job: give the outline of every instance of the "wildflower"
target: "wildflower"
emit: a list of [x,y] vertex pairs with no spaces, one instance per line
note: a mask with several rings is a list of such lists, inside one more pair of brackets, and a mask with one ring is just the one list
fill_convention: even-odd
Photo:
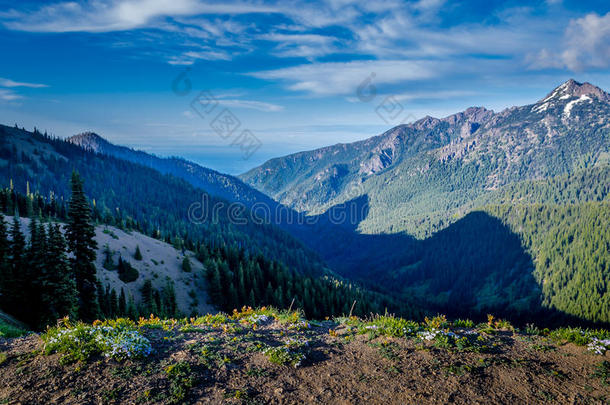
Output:
[[433,330],[420,332],[418,334],[419,338],[420,337],[425,340],[426,340],[430,341],[435,339],[436,337],[440,332],[439,330],[431,329]]
[[588,350],[595,353],[596,354],[600,355],[604,355],[607,350],[610,350],[610,339],[600,339],[593,337],[590,342],[587,346]]

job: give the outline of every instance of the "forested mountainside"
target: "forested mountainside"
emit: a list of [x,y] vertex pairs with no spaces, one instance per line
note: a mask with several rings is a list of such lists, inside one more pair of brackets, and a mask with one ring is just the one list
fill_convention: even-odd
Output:
[[[262,254],[266,257],[279,260],[300,272],[319,275],[325,273],[324,265],[315,255],[291,235],[272,225],[236,220],[248,217],[247,212],[230,212],[229,201],[209,195],[205,189],[195,187],[183,180],[135,163],[86,150],[63,140],[53,139],[36,132],[32,133],[15,128],[0,125],[0,158],[2,162],[0,172],[5,180],[5,187],[11,179],[15,189],[23,193],[36,192],[47,198],[52,192],[54,199],[66,199],[69,194],[69,180],[72,170],[77,170],[85,180],[86,193],[94,201],[101,216],[137,224],[147,235],[161,229],[161,237],[170,236],[189,242],[204,241],[212,246],[238,246],[253,255]],[[194,204],[194,208],[189,219],[189,208]]]
[[302,211],[317,214],[335,205],[363,195],[368,196],[370,209],[367,217],[359,225],[359,230],[366,233],[398,232],[405,231],[418,237],[425,237],[454,221],[454,215],[464,213],[474,200],[517,181],[541,179],[573,173],[580,169],[596,166],[610,160],[610,95],[595,86],[570,80],[552,91],[547,97],[532,105],[510,108],[498,113],[477,106],[442,119],[427,117],[409,125],[398,126],[381,135],[359,142],[337,145],[274,159],[240,176],[247,183],[271,196],[281,203]]
[[[367,282],[370,286],[405,297],[415,297],[423,306],[456,315],[481,315],[487,312],[501,311],[516,319],[521,315],[550,319],[570,317],[597,322],[610,322],[608,295],[610,280],[610,237],[608,233],[610,174],[610,96],[593,85],[567,81],[535,105],[511,108],[497,114],[479,107],[442,119],[427,118],[410,125],[397,127],[380,136],[352,144],[335,146],[274,159],[240,177],[284,203],[314,213],[319,219],[316,231],[304,238],[339,274]],[[333,211],[358,213],[351,223],[327,226]],[[335,242],[331,247],[324,243],[332,234]]]
[[67,138],[67,141],[89,151],[111,156],[152,168],[164,174],[170,174],[176,177],[181,178],[196,187],[201,188],[211,195],[231,201],[238,201],[249,207],[258,202],[273,206],[277,205],[273,199],[253,188],[245,184],[239,179],[233,176],[224,174],[178,157],[163,158],[141,151],[113,144],[97,134],[91,132],[87,132]]
[[[412,316],[440,311],[451,316],[483,317],[490,312],[522,322],[558,323],[573,322],[608,323],[610,319],[607,289],[610,282],[609,188],[610,183],[608,95],[594,86],[568,81],[535,105],[509,109],[498,114],[478,107],[441,120],[428,118],[412,125],[398,127],[378,137],[348,145],[340,145],[277,159],[250,173],[280,189],[292,182],[302,187],[310,182],[322,194],[305,194],[298,201],[314,205],[304,223],[286,221],[287,217],[270,218],[271,224],[230,221],[229,202],[240,202],[247,208],[267,198],[232,177],[220,175],[181,160],[162,159],[108,143],[98,135],[84,134],[66,142],[13,128],[2,127],[1,170],[14,188],[30,197],[15,198],[21,212],[34,213],[31,204],[42,199],[55,208],[46,216],[64,217],[69,173],[76,168],[86,180],[86,193],[94,199],[93,214],[97,222],[134,229],[194,251],[204,265],[212,303],[227,311],[244,304],[299,305],[309,316],[351,311],[353,302],[356,313],[387,309]],[[217,217],[199,224],[188,220],[188,206],[201,200],[204,193],[210,205],[221,204]],[[335,166],[332,183],[340,192],[336,193],[316,170],[327,163]],[[230,196],[228,201],[203,191],[208,180]],[[283,215],[302,215],[271,200],[269,209],[282,208]],[[370,158],[383,145],[385,158]],[[145,165],[165,167],[166,175]],[[282,201],[296,189],[282,196],[270,193]],[[352,285],[347,280],[360,282],[366,289]],[[327,266],[344,280],[337,280]],[[357,159],[369,156],[364,164]]]
[[[134,319],[152,313],[164,316],[196,315],[209,294],[213,306],[228,311],[246,305],[256,306],[271,305],[281,308],[293,306],[315,317],[330,316],[351,311],[355,314],[378,312],[386,308],[401,313],[417,315],[409,306],[332,276],[316,257],[288,234],[269,225],[260,225],[250,222],[236,226],[227,213],[227,201],[208,196],[210,204],[219,204],[214,217],[197,223],[189,221],[187,212],[192,201],[201,201],[203,191],[181,180],[140,165],[92,152],[60,140],[14,128],[0,127],[2,170],[7,183],[0,191],[0,207],[4,215],[30,217],[32,225],[25,236],[18,225],[0,222],[0,308],[35,328],[41,328],[63,315],[89,320],[102,317],[129,316]],[[106,230],[112,239],[119,233],[136,231],[169,244],[182,253],[175,260],[181,260],[181,279],[192,279],[192,284],[207,285],[207,293],[199,293],[195,285],[188,291],[190,314],[175,302],[179,294],[173,283],[163,284],[167,274],[138,266],[122,254],[127,246],[119,246],[111,239],[103,248],[103,258],[96,257],[93,229],[79,237],[89,246],[86,257],[73,261],[66,258],[76,253],[62,236],[62,222],[70,224],[76,218],[118,228],[117,232]],[[140,303],[120,306],[117,278],[124,283],[136,283],[124,290],[139,289]],[[70,210],[76,183],[82,191],[81,177],[71,170],[77,170],[86,179],[84,189],[92,199],[88,203],[81,190],[80,216]],[[102,266],[106,271],[87,270],[89,287],[84,290],[78,282],[78,266]],[[64,305],[45,305],[35,297],[68,297]],[[134,260],[140,260],[148,253],[131,245]],[[51,271],[46,264],[57,263],[62,272]],[[193,263],[185,254],[186,249],[193,251]],[[153,279],[145,280],[140,278],[151,271]],[[85,292],[90,305],[81,306]],[[60,278],[50,283],[46,279],[55,274]],[[165,260],[155,262],[153,266],[166,266]],[[124,294],[122,302],[130,298]]]

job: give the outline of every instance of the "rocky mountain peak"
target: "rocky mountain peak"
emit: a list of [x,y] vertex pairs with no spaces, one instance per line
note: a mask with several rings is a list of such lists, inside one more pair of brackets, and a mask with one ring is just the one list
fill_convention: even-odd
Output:
[[610,94],[598,87],[587,82],[583,83],[578,82],[573,79],[570,79],[556,88],[543,99],[537,103],[540,104],[551,101],[562,100],[567,100],[574,97],[581,97],[586,96],[590,98],[595,98],[601,101],[610,102]]
[[90,150],[98,153],[102,152],[104,148],[111,144],[105,139],[99,135],[93,132],[83,132],[83,133],[75,135],[66,139],[67,141],[84,149]]
[[450,125],[454,125],[462,123],[481,123],[492,117],[495,113],[491,110],[489,110],[484,107],[468,107],[465,111],[454,114],[442,119],[442,121],[448,122]]

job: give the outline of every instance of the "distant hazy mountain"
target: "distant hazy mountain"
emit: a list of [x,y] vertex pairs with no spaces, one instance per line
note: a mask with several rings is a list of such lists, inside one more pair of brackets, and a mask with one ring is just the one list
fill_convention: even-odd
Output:
[[178,157],[163,158],[141,151],[122,146],[114,145],[99,135],[91,132],[87,132],[67,138],[67,141],[88,150],[136,163],[152,168],[166,174],[170,174],[184,179],[196,187],[201,187],[210,194],[232,201],[239,201],[249,206],[257,202],[263,202],[269,204],[276,205],[271,199],[264,194],[243,183],[240,179],[230,175],[220,173],[211,169],[203,167],[197,164]]
[[378,136],[350,144],[340,144],[274,159],[240,176],[242,180],[286,205],[310,213],[318,213],[332,206],[362,195],[368,196],[370,208],[368,216],[360,225],[360,230],[367,233],[407,231],[413,234],[424,236],[447,225],[455,215],[463,215],[482,197],[514,182],[550,178],[608,162],[610,145],[610,95],[597,87],[568,80],[536,104],[509,108],[498,113],[477,106],[442,119],[426,117],[412,124],[398,126]]
[[[262,254],[266,257],[276,259],[296,270],[312,274],[326,273],[325,267],[319,258],[299,241],[286,232],[271,224],[241,221],[252,217],[247,209],[243,212],[231,211],[231,203],[236,199],[225,199],[212,192],[213,187],[193,175],[192,181],[186,181],[179,175],[167,175],[170,169],[163,171],[137,162],[135,156],[161,164],[181,161],[170,159],[166,160],[110,144],[100,137],[90,134],[82,136],[70,142],[45,136],[38,132],[29,132],[19,128],[0,125],[0,174],[4,179],[4,188],[11,180],[16,190],[25,193],[27,184],[32,192],[39,192],[41,196],[66,199],[69,195],[69,181],[72,170],[77,170],[85,180],[85,191],[91,199],[95,199],[97,208],[105,216],[116,217],[118,221],[136,221],[147,235],[159,229],[166,234],[178,234],[187,239],[207,242],[214,246],[240,246],[254,254]],[[223,175],[215,176],[213,171],[193,165],[193,173],[207,173],[220,184]],[[132,159],[122,159],[112,154],[128,154]],[[240,184],[248,191],[249,187],[235,179],[235,184]],[[207,197],[205,209],[201,206],[203,197]],[[74,145],[80,141],[85,148]],[[238,190],[237,186],[226,190]],[[192,212],[193,204],[199,204]],[[195,186],[196,182],[207,185]],[[100,153],[110,150],[114,153]],[[261,194],[253,190],[251,194]],[[218,184],[216,191],[222,189]]]

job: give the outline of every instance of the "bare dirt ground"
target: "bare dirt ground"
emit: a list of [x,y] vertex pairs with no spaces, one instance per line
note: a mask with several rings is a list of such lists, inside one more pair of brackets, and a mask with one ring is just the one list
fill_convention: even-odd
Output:
[[[99,356],[84,362],[63,365],[59,362],[61,354],[43,355],[43,343],[37,335],[0,341],[0,403],[13,404],[221,404],[445,404],[610,404],[610,380],[604,380],[597,371],[599,364],[610,359],[609,351],[604,355],[593,354],[582,346],[555,343],[548,338],[505,331],[485,335],[487,350],[480,352],[438,347],[423,339],[359,334],[355,328],[330,321],[312,323],[306,328],[271,320],[260,323],[231,321],[178,328],[142,327],[141,331],[152,342],[153,352],[148,358],[119,362]],[[288,358],[286,364],[276,364],[267,349],[289,344],[300,341],[293,352],[302,357]],[[290,360],[299,360],[297,368],[290,364]]]

